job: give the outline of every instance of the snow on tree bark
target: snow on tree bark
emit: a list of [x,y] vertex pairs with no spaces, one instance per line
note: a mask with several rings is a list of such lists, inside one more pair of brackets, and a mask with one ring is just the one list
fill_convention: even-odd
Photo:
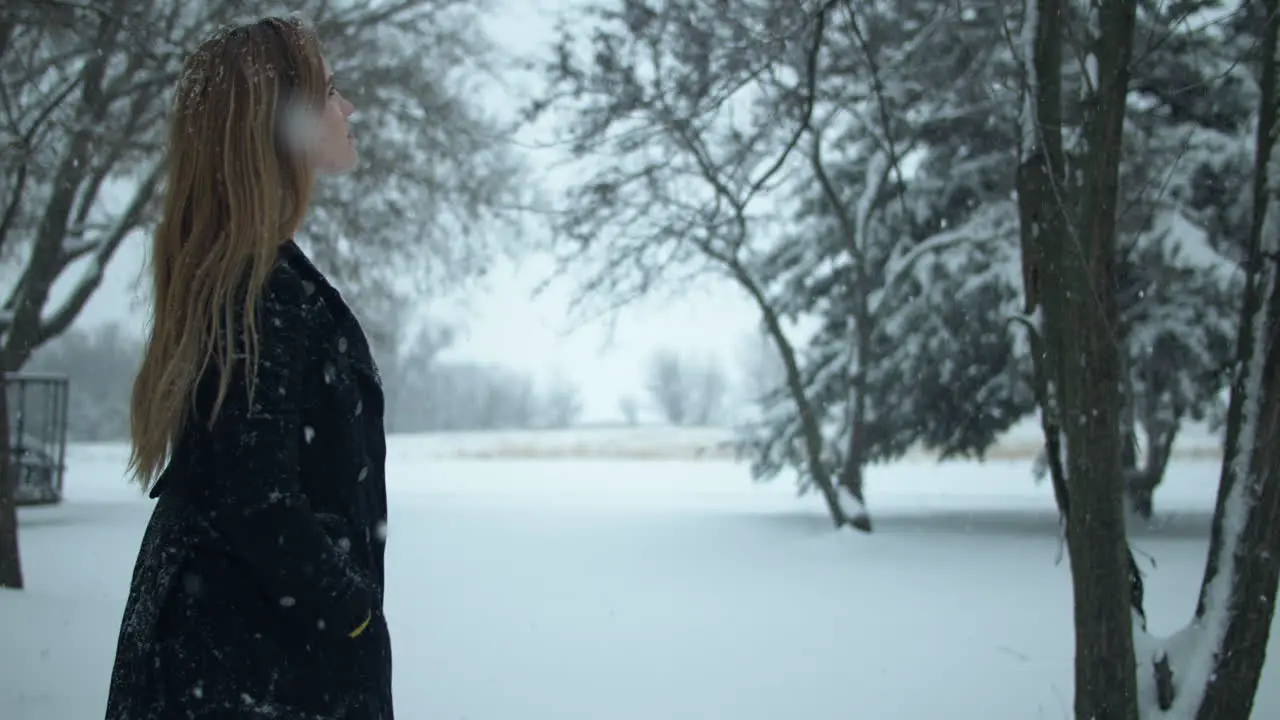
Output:
[[1280,2],[1268,0],[1265,5],[1269,19],[1261,40],[1261,79],[1253,188],[1254,208],[1246,266],[1246,288],[1237,347],[1238,368],[1228,413],[1227,437],[1206,570],[1194,618],[1188,626],[1161,643],[1145,638],[1149,653],[1138,658],[1143,667],[1157,674],[1156,686],[1169,688],[1144,696],[1143,720],[1248,720],[1266,655],[1280,574],[1280,444],[1280,347],[1277,343],[1277,321],[1280,317],[1280,284],[1277,280],[1277,264],[1280,260],[1280,144],[1277,140],[1280,81],[1276,18]]

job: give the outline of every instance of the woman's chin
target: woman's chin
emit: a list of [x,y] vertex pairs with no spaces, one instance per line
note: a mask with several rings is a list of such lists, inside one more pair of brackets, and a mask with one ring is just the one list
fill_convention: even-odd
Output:
[[359,164],[359,157],[357,151],[352,147],[349,154],[341,159],[326,164],[320,169],[319,174],[326,176],[340,175],[348,173],[357,168]]

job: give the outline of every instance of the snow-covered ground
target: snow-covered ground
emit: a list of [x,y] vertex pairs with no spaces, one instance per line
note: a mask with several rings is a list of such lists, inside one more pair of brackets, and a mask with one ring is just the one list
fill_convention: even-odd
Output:
[[[720,427],[680,427],[645,425],[632,427],[619,425],[585,427],[557,430],[461,431],[402,436],[397,446],[403,459],[416,461],[432,459],[575,459],[590,458],[629,459],[700,459],[733,457],[734,430]],[[1034,457],[1042,445],[1041,429],[1036,421],[1028,420],[1013,426],[989,452],[989,459],[1021,459]],[[1203,425],[1188,423],[1181,431],[1175,447],[1175,456],[1186,458],[1219,457],[1221,442],[1219,434],[1209,432]],[[911,453],[912,459],[924,459],[924,453]]]
[[[394,634],[397,714],[413,720],[718,720],[897,718],[1011,720],[1070,717],[1072,662],[1071,594],[1066,563],[1061,562],[1049,487],[1032,483],[1026,460],[970,464],[905,463],[870,471],[869,501],[878,529],[871,537],[831,531],[816,497],[796,498],[788,481],[753,486],[744,467],[724,460],[460,460],[424,450],[422,437],[392,438],[389,467],[391,498],[388,613]],[[59,507],[22,510],[22,543],[28,590],[0,593],[0,714],[6,720],[78,720],[101,717],[113,646],[131,567],[150,505],[120,481],[123,446],[75,446],[69,455],[68,500]],[[1173,465],[1156,501],[1165,513],[1158,525],[1135,532],[1135,545],[1148,569],[1149,613],[1155,632],[1179,628],[1193,609],[1203,564],[1218,463],[1189,457]],[[1255,717],[1280,717],[1280,672],[1273,663],[1264,676]]]

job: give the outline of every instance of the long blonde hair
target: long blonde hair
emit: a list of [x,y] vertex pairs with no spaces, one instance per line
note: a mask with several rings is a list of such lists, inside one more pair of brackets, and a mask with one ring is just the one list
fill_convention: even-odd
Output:
[[[148,488],[161,471],[190,420],[200,380],[213,362],[219,372],[218,390],[211,413],[202,419],[212,424],[228,394],[236,358],[245,360],[250,397],[253,392],[258,352],[255,309],[280,246],[298,228],[309,201],[314,175],[304,155],[289,145],[287,115],[296,103],[319,109],[326,100],[327,86],[321,49],[315,34],[295,19],[267,18],[255,23],[221,30],[200,45],[187,60],[175,96],[168,138],[167,174],[162,213],[154,234],[151,257],[154,287],[152,322],[145,352],[132,392],[130,470],[136,482]],[[243,346],[233,341],[238,329]]]

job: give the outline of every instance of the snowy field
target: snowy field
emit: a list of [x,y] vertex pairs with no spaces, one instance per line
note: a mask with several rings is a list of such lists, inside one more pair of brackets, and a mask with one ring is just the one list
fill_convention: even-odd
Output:
[[[560,430],[525,430],[466,432],[443,432],[402,437],[398,446],[404,458],[423,459],[572,459],[589,458],[630,459],[729,459],[733,457],[734,432],[729,428],[642,426],[598,426]],[[1022,459],[1032,457],[1042,445],[1042,434],[1037,422],[1027,421],[1014,426],[989,452],[989,459]],[[1196,458],[1219,457],[1221,440],[1201,425],[1188,423],[1180,432],[1175,451],[1181,457]],[[913,459],[921,458],[923,453],[914,453]]]
[[[406,720],[783,720],[936,720],[1026,720],[1069,717],[1072,667],[1071,595],[1067,565],[1061,561],[1050,488],[1031,483],[1027,460],[941,465],[919,460],[871,470],[868,491],[878,533],[868,536],[832,532],[816,497],[796,498],[787,479],[768,485],[751,484],[745,467],[723,460],[457,459],[416,437],[391,441],[388,472],[391,495],[388,613],[394,636],[397,713]],[[0,713],[3,720],[90,720],[101,717],[114,642],[132,564],[150,505],[121,483],[124,447],[86,444],[69,452],[68,500],[59,507],[21,511],[22,543],[28,590],[0,593]],[[1179,628],[1193,610],[1203,563],[1218,463],[1189,452],[1173,466],[1156,500],[1164,513],[1156,525],[1135,531],[1135,545],[1147,570],[1148,608],[1155,632]],[[1264,676],[1255,718],[1280,718],[1280,672],[1273,663]]]

